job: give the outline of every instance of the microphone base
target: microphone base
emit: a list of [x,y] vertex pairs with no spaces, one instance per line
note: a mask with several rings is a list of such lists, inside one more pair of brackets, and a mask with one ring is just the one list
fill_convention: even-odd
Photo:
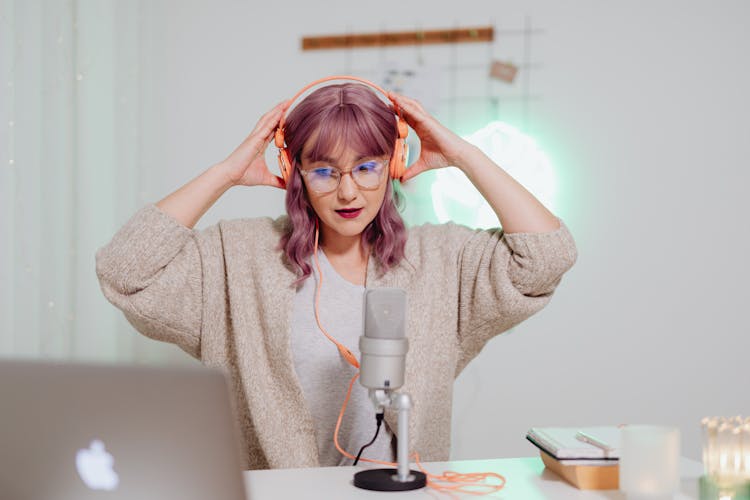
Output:
[[377,491],[404,491],[420,489],[426,486],[426,475],[418,471],[410,470],[409,480],[401,482],[398,478],[398,471],[394,468],[385,468],[381,469],[371,469],[358,472],[354,475],[354,486],[363,489]]

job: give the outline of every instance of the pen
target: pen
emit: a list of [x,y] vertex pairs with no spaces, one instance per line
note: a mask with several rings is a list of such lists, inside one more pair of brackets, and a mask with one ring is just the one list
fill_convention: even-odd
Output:
[[614,451],[614,449],[606,443],[584,432],[580,431],[575,436],[577,440],[590,444],[604,451],[605,457],[609,458],[610,453]]

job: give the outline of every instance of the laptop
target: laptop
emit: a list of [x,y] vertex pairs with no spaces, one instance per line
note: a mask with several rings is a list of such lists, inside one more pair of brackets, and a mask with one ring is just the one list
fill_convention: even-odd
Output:
[[245,490],[240,463],[239,439],[229,400],[228,383],[220,372],[206,368],[167,368],[58,363],[34,361],[0,360],[0,498],[17,500],[152,499],[204,500],[209,499],[245,500]]

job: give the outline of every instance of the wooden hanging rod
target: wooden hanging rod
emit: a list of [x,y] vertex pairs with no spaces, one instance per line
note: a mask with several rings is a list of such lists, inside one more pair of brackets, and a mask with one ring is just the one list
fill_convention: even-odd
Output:
[[494,29],[491,25],[483,27],[431,30],[350,34],[344,35],[312,36],[302,37],[302,50],[341,49],[369,47],[399,46],[437,44],[456,43],[485,42],[494,41]]

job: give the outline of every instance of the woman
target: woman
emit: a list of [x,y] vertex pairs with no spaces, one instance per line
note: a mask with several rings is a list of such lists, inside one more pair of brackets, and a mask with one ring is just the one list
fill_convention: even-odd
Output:
[[[222,367],[231,377],[243,438],[245,466],[252,469],[348,464],[333,446],[333,431],[348,383],[356,370],[321,333],[316,314],[326,330],[358,358],[357,341],[362,332],[362,295],[366,287],[395,287],[407,290],[407,336],[410,342],[404,388],[414,402],[410,425],[410,449],[428,461],[449,459],[452,381],[489,339],[524,320],[546,304],[564,272],[576,261],[575,243],[564,225],[525,189],[477,149],[444,127],[414,100],[390,93],[391,109],[371,89],[357,82],[320,87],[289,112],[284,130],[291,167],[287,182],[271,173],[262,155],[291,102],[280,103],[259,120],[254,130],[232,154],[160,202],[141,209],[97,255],[97,272],[105,295],[143,335],[176,344],[208,366]],[[504,230],[477,231],[453,224],[427,225],[406,230],[398,214],[387,166],[394,152],[398,109],[422,141],[420,157],[403,175],[404,181],[426,170],[454,165],[463,171],[496,211]],[[199,232],[191,229],[214,202],[232,186],[285,186],[288,217],[224,221]],[[350,453],[369,441],[374,430],[373,409],[363,388],[356,385],[338,437]],[[392,438],[398,434],[395,416],[387,411],[385,428],[365,457],[392,460]],[[314,295],[322,271],[324,280],[317,312]],[[320,272],[312,265],[318,256]]]

